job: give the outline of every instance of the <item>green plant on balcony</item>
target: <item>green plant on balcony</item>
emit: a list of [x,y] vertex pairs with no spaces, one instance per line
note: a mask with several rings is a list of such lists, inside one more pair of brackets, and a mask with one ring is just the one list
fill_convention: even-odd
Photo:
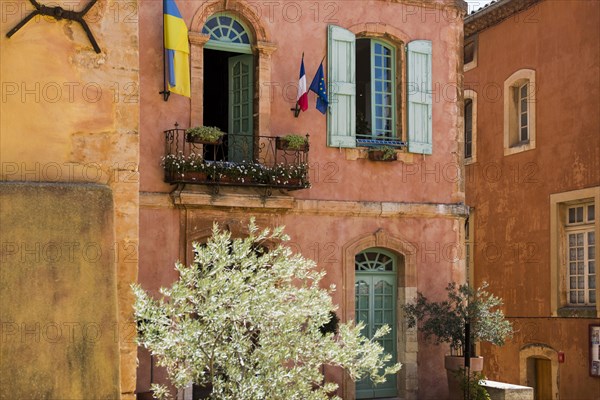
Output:
[[254,162],[246,162],[238,163],[223,161],[204,161],[201,155],[193,153],[187,156],[182,152],[175,154],[170,154],[162,158],[161,164],[168,173],[175,178],[194,181],[211,180],[227,183],[254,184],[265,184],[291,186],[307,186],[308,167],[307,163],[293,164],[277,164],[273,166],[268,166]]
[[202,126],[196,126],[198,127],[193,127],[186,130],[186,140],[189,142],[211,144],[219,143],[221,141],[224,134],[220,129],[216,127]]
[[395,148],[388,146],[382,146],[374,147],[369,149],[368,154],[370,160],[379,161],[392,161],[397,160],[397,156]]
[[276,143],[277,149],[282,150],[287,150],[306,151],[308,148],[308,137],[296,134],[288,134],[281,137],[276,138]]

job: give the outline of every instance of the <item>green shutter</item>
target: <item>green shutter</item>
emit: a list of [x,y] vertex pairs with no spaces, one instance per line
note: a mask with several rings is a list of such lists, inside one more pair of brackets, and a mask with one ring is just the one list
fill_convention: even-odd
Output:
[[355,117],[356,113],[355,94],[356,90],[355,77],[355,35],[346,29],[329,24],[328,31],[328,62],[329,96],[330,106],[328,120],[328,145],[334,147],[356,147],[355,130]]
[[408,118],[408,148],[411,153],[432,154],[432,46],[431,41],[425,40],[417,40],[409,43],[407,50],[407,82],[408,102],[407,106]]
[[229,101],[228,140],[227,144],[228,150],[228,161],[236,162],[249,161],[253,160],[253,146],[254,142],[253,127],[253,70],[253,55],[240,55],[228,58],[229,78]]

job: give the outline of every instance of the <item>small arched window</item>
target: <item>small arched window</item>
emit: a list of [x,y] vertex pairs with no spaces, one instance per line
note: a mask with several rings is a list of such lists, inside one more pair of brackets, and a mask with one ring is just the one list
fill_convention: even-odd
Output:
[[527,69],[522,69],[512,74],[504,83],[504,155],[509,155],[528,150],[535,149],[536,145],[536,77],[535,70]]
[[227,14],[215,14],[208,19],[202,29],[202,33],[211,37],[204,47],[211,49],[232,51],[246,53],[251,53],[251,37],[248,30],[242,22]]
[[355,256],[355,270],[363,272],[395,272],[395,261],[391,254],[381,250],[375,249],[367,250],[360,253]]

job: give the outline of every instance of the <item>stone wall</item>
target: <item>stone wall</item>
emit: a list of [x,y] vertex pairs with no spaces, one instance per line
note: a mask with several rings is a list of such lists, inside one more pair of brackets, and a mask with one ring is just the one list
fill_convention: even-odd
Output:
[[[0,41],[1,55],[0,78],[2,87],[0,131],[0,180],[5,181],[48,182],[61,184],[92,183],[100,185],[110,192],[113,228],[102,233],[110,236],[107,252],[111,251],[114,255],[106,272],[116,271],[116,291],[112,295],[116,305],[112,317],[117,323],[117,339],[112,345],[119,350],[115,355],[123,398],[133,398],[135,387],[136,347],[133,341],[135,330],[131,324],[132,300],[129,284],[137,279],[139,182],[138,175],[139,149],[138,0],[119,1],[115,0],[98,1],[89,11],[85,18],[102,52],[96,54],[81,26],[76,22],[36,16],[9,39],[4,35],[30,13],[33,7],[27,0],[16,0],[1,3]],[[96,302],[98,294],[89,286],[85,300],[68,291],[60,294],[71,301]],[[60,6],[66,10],[81,11],[89,2],[54,1],[47,6]],[[46,237],[35,219],[29,226],[32,241],[38,235],[38,241],[43,243]],[[44,192],[43,201],[62,200],[61,192]],[[49,356],[41,352],[37,357],[40,362]],[[45,289],[38,296],[47,297],[52,294]],[[85,201],[90,213],[98,211]],[[20,362],[24,365],[30,360],[24,356]],[[83,398],[73,392],[68,398]]]
[[24,182],[14,183],[0,182],[0,236],[2,240],[2,267],[0,271],[0,313],[2,320],[0,356],[0,399],[29,399],[38,398],[57,399],[118,398],[120,390],[119,373],[119,350],[115,339],[118,327],[116,270],[111,249],[114,242],[113,203],[111,192],[106,186],[85,184],[45,184]]

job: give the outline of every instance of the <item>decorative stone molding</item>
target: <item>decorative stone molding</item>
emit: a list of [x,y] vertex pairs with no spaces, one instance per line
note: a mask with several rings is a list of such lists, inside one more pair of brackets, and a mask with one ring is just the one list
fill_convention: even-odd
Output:
[[203,52],[205,44],[209,41],[209,36],[201,33],[190,31],[188,35],[190,41],[191,71],[190,75],[191,91],[191,105],[190,126],[202,125],[203,119],[203,106],[204,59]]
[[399,217],[422,218],[465,218],[469,213],[469,208],[461,203],[444,204],[388,202],[341,201],[297,199],[290,195],[285,194],[274,194],[266,197],[264,190],[243,188],[221,188],[218,194],[214,194],[210,188],[204,187],[173,192],[172,196],[167,193],[145,192],[140,192],[140,207],[145,208],[164,208],[179,207],[192,208],[221,207],[245,209],[286,209],[289,213],[300,214],[340,216],[378,217],[389,218]]
[[541,0],[512,0],[510,1],[499,1],[494,4],[489,5],[480,11],[466,17],[464,21],[464,35],[467,37],[493,26],[517,13],[537,4]]
[[190,122],[191,126],[203,125],[203,110],[204,52],[204,47],[209,40],[210,36],[200,33],[207,19],[216,13],[222,12],[232,15],[241,20],[248,29],[253,43],[252,49],[255,56],[255,84],[254,109],[258,110],[254,119],[254,130],[257,135],[270,136],[271,94],[269,90],[260,91],[261,85],[271,80],[271,55],[278,47],[271,42],[269,33],[251,4],[241,0],[219,0],[204,3],[196,12],[192,20],[189,36],[191,47],[191,109]]
[[201,187],[194,190],[178,190],[171,193],[172,202],[176,207],[195,208],[211,207],[209,208],[219,207],[247,209],[269,209],[290,210],[294,205],[295,199],[288,195],[271,194],[267,196],[264,189],[249,189],[229,187],[225,187],[219,188],[219,193],[214,193],[212,187]]
[[271,42],[271,36],[265,24],[263,24],[259,14],[255,11],[256,7],[249,2],[242,0],[217,0],[204,2],[195,13],[190,26],[190,31],[200,32],[208,18],[214,14],[220,12],[226,12],[239,18],[251,29],[251,34],[256,42]]
[[400,29],[394,26],[378,22],[369,22],[365,23],[359,23],[346,28],[358,36],[362,36],[378,38],[388,38],[396,44],[408,43],[412,39],[409,35]]
[[[354,301],[355,268],[354,270],[355,255],[364,250],[375,247],[385,249],[396,254],[398,258],[397,307],[398,312],[397,323],[397,358],[402,365],[398,381],[399,397],[405,399],[416,399],[418,388],[417,359],[418,343],[415,329],[409,330],[404,322],[403,313],[401,306],[415,297],[417,289],[416,268],[417,249],[412,244],[401,238],[389,235],[384,229],[379,229],[375,232],[355,238],[342,247],[342,279],[343,285],[340,292],[344,293],[342,309],[344,313],[341,317],[342,321],[355,320]],[[354,398],[355,384],[348,376],[344,376],[344,398]]]

